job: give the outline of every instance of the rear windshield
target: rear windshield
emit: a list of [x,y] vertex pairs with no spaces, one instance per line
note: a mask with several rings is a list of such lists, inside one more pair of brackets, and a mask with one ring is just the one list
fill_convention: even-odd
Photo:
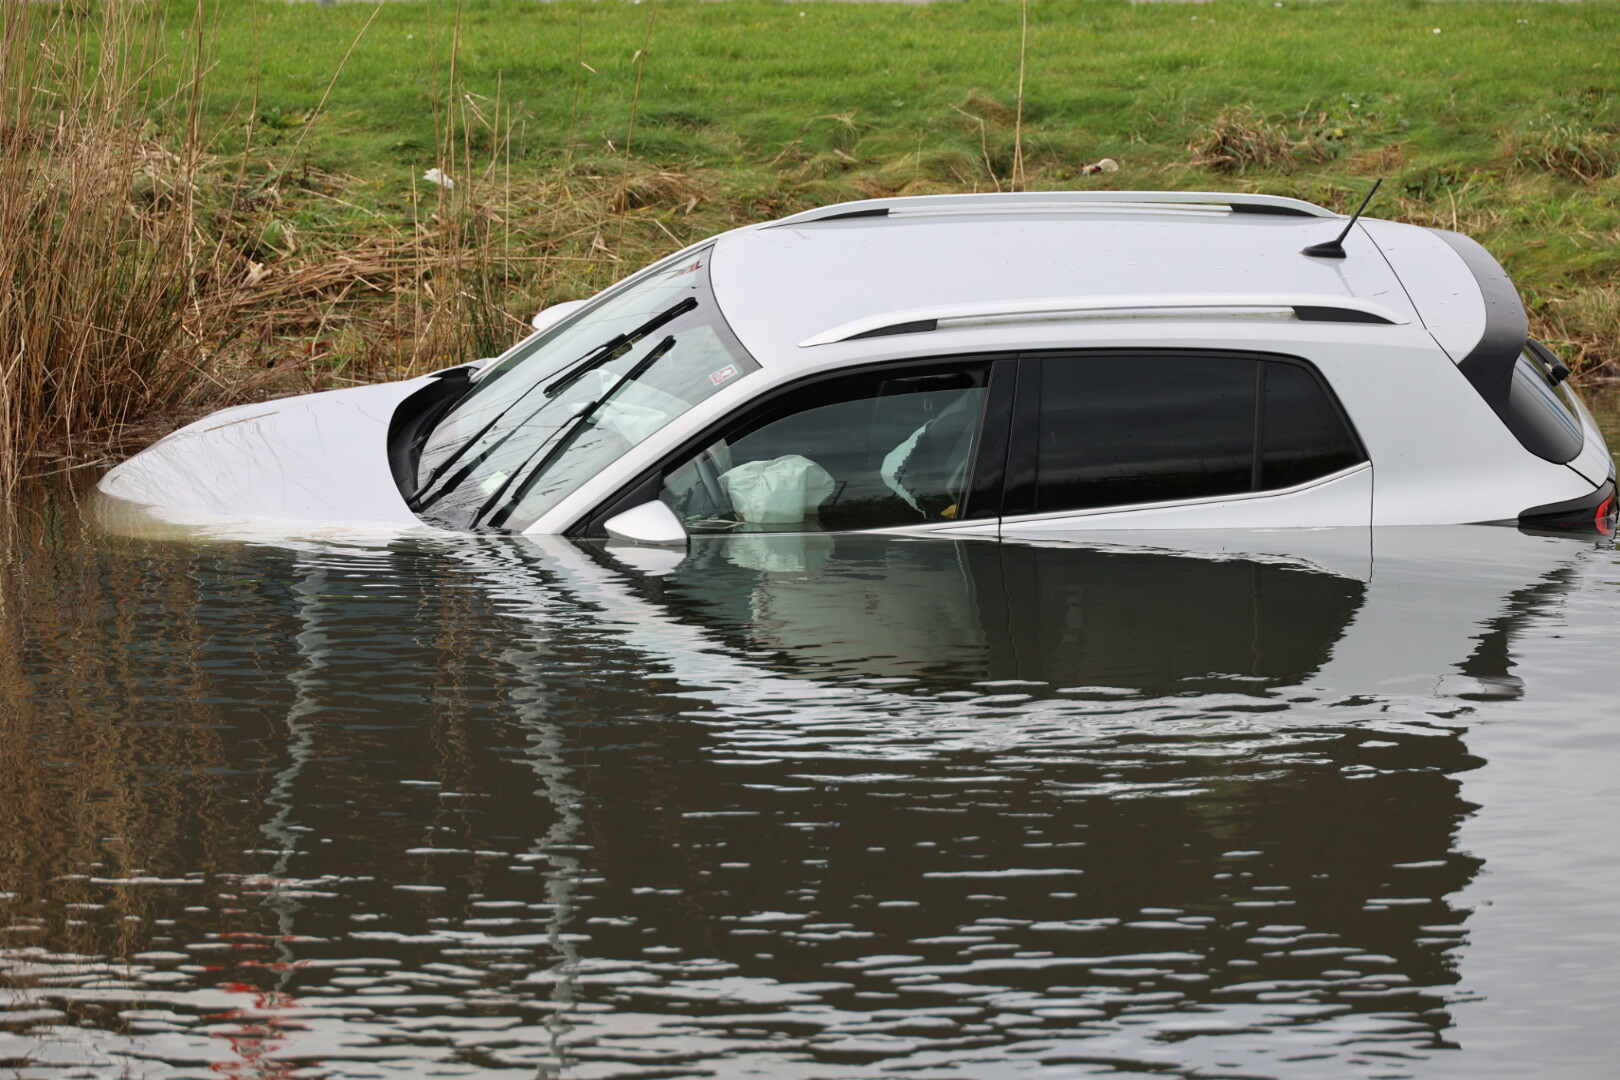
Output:
[[1566,397],[1567,391],[1554,384],[1546,366],[1528,345],[1521,353],[1516,363],[1503,419],[1526,449],[1549,461],[1566,463],[1574,459],[1584,447],[1585,436],[1580,423]]

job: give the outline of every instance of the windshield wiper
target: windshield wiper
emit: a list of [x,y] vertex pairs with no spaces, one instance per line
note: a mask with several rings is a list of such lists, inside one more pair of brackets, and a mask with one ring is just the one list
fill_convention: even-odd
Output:
[[[491,495],[475,514],[469,527],[476,528],[487,513],[495,509],[488,522],[490,528],[500,528],[526,496],[555,459],[572,444],[575,434],[584,430],[598,410],[616,396],[624,386],[642,377],[649,368],[672,349],[677,339],[671,335],[666,337],[615,381],[607,391],[594,399],[582,410],[561,424],[548,440],[535,448]],[[543,452],[545,456],[524,475],[531,461]],[[514,482],[520,475],[524,478],[514,486]]]
[[[440,463],[406,500],[408,507],[418,513],[430,507],[464,482],[471,473],[546,405],[539,405],[531,414],[462,467],[430,498],[423,497],[458,461],[544,380],[537,380]],[[544,397],[549,401],[583,375],[621,356],[630,348],[668,323],[698,306],[697,298],[687,297],[630,330],[615,336],[588,351],[572,364],[553,371],[547,378],[563,370],[565,374],[544,386]]]
[[544,393],[547,398],[553,398],[586,374],[622,355],[627,349],[681,315],[697,307],[698,301],[693,297],[687,297],[639,326],[604,343],[589,353],[563,374],[545,386]]

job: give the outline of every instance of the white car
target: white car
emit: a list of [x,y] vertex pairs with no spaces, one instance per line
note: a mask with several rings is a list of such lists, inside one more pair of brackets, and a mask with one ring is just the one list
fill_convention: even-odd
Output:
[[732,231],[674,254],[594,297],[537,315],[536,332],[499,358],[411,380],[228,409],[179,431],[109,472],[100,490],[172,518],[217,517],[594,536],[679,545],[691,534],[862,530],[962,536],[1060,535],[1092,530],[1251,529],[1498,522],[1613,532],[1615,467],[1602,437],[1550,351],[1528,338],[1524,309],[1503,269],[1475,242],[1454,233],[1341,215],[1300,200],[1243,193],[1058,192],[897,198],[842,204]]

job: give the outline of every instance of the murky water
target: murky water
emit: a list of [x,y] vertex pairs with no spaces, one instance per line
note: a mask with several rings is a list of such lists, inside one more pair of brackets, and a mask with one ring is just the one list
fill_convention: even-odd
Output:
[[1619,980],[1620,774],[1620,557],[1611,547],[1487,528],[1237,539],[1200,553],[1103,546],[743,538],[700,543],[685,560],[521,540],[263,543],[117,539],[86,531],[63,499],[25,516],[4,571],[0,681],[0,1076],[1012,1077],[1132,1074],[1236,1077],[1599,1076],[1613,1069]]

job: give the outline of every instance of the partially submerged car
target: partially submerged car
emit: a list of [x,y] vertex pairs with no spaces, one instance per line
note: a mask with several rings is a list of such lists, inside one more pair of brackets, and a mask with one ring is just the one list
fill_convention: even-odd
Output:
[[594,297],[537,315],[535,332],[501,357],[411,380],[229,409],[179,431],[109,472],[100,490],[164,514],[597,536],[679,545],[691,534],[850,531],[1018,537],[1098,530],[1323,527],[1498,522],[1613,532],[1616,503],[1613,458],[1552,352],[1528,337],[1525,311],[1506,273],[1480,245],[1458,234],[1383,221],[1350,219],[1301,200],[1242,193],[1059,192],[894,198],[836,205],[733,231],[678,252]]

